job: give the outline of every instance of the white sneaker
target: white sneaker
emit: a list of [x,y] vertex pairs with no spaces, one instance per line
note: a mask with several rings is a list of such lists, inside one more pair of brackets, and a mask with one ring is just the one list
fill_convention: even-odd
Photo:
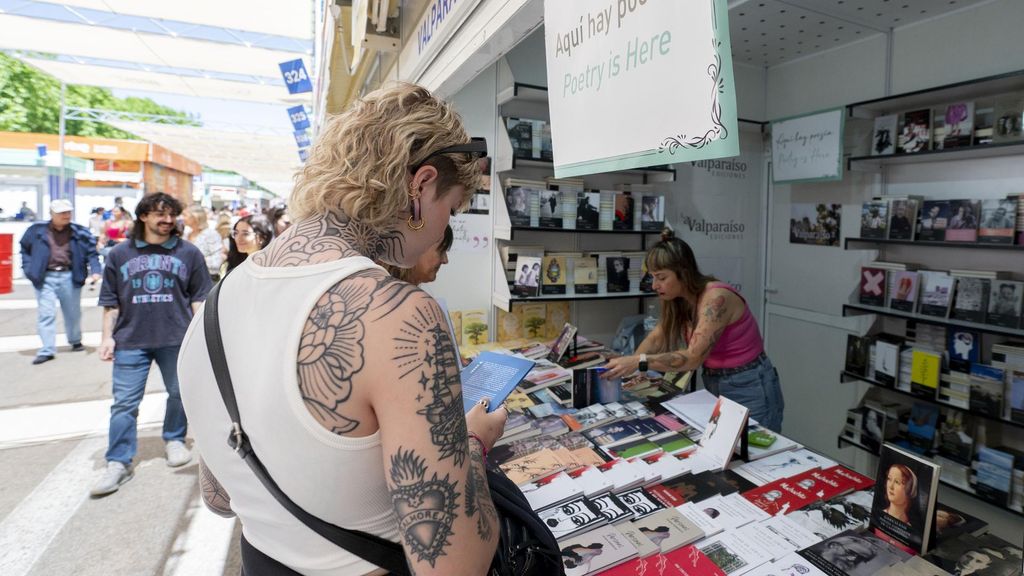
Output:
[[166,444],[166,451],[167,465],[170,467],[178,467],[186,464],[190,462],[192,458],[191,453],[183,441],[168,441]]
[[97,497],[110,494],[118,490],[121,485],[133,478],[133,472],[120,462],[113,461],[109,461],[103,475],[90,491],[91,497]]

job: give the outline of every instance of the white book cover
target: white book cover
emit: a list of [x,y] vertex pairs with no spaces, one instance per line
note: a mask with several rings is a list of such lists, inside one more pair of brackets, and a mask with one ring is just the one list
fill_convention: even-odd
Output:
[[538,517],[549,529],[556,540],[560,540],[587,532],[603,525],[607,524],[607,520],[601,513],[595,505],[585,498],[581,497],[538,513]]
[[559,543],[561,551],[561,556],[566,576],[584,576],[602,571],[637,556],[637,549],[614,526],[603,526],[585,534],[573,537]]
[[873,491],[857,491],[852,493],[836,497],[828,501],[821,501],[815,502],[800,510],[787,514],[785,518],[799,525],[816,536],[820,540],[826,539],[846,530],[859,528],[867,525],[873,502]]
[[806,449],[788,451],[753,462],[749,462],[738,466],[733,471],[759,486],[781,479],[799,474],[815,468],[830,468],[838,463]]
[[797,553],[793,552],[771,563],[760,566],[746,573],[746,576],[825,576],[827,575]]
[[691,393],[677,396],[661,404],[689,425],[701,431],[705,429],[717,402],[718,398],[705,389],[701,389]]
[[823,539],[787,516],[775,516],[761,522],[760,525],[778,535],[786,540],[793,546],[793,550],[799,550],[815,544],[819,542]]
[[612,491],[617,493],[642,485],[644,480],[644,475],[642,470],[623,459],[615,459],[599,466],[598,469],[612,483],[613,487]]
[[[782,452],[798,449],[803,447],[802,445],[793,440],[773,432],[776,439],[770,446],[764,447],[759,447],[749,443],[748,449],[749,461],[759,460]],[[748,430],[752,432],[761,427],[749,426]]]
[[692,468],[688,459],[681,459],[672,454],[662,452],[642,458],[651,468],[655,472],[659,475],[662,483],[690,472]]
[[639,470],[641,470],[644,476],[644,486],[658,483],[661,479],[660,473],[644,460],[639,457],[635,457],[626,460],[632,465]]
[[723,396],[718,398],[707,422],[699,446],[690,458],[694,473],[710,470],[720,471],[725,469],[732,457],[736,446],[744,429],[749,411],[746,407]]
[[560,472],[521,486],[520,489],[532,508],[536,510],[541,510],[584,495],[584,489],[564,472]]
[[711,517],[703,511],[703,509],[693,502],[688,502],[676,507],[677,512],[678,511],[702,530],[706,538],[719,534],[724,530],[723,524],[716,518]]
[[[708,516],[720,522],[725,531],[730,531],[750,523],[762,521],[768,517],[766,513],[754,506],[743,506],[741,502],[726,496],[717,495],[696,503]],[[739,500],[746,500],[740,496]]]
[[745,540],[736,533],[725,533],[697,544],[698,549],[702,552],[724,572],[730,576],[739,576],[771,561],[772,554],[753,543]]
[[748,524],[738,529],[734,533],[742,539],[751,543],[764,550],[768,551],[771,555],[770,562],[799,549],[796,546],[776,532],[772,530],[762,522]]
[[609,492],[613,489],[613,481],[593,466],[585,466],[569,472],[569,474],[583,490],[584,495],[588,497],[592,497]]
[[661,553],[664,554],[691,543],[704,538],[704,533],[700,528],[674,508],[668,508],[631,523],[637,528],[650,540],[659,547]]

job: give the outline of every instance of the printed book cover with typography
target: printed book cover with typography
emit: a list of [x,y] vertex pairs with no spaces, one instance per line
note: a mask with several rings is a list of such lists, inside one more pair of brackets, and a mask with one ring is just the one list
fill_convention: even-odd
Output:
[[927,459],[886,442],[880,454],[871,514],[870,527],[876,534],[912,554],[923,554],[929,550],[936,507],[940,467]]
[[872,306],[884,306],[886,298],[886,270],[880,268],[862,267],[860,279],[859,303]]

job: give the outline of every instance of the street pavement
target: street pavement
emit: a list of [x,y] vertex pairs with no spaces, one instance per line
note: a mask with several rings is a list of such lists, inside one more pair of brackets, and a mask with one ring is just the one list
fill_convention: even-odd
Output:
[[[13,294],[0,295],[0,576],[47,576],[64,573],[79,576],[123,575],[200,576],[238,575],[240,564],[238,546],[240,528],[236,520],[217,517],[203,506],[199,497],[197,460],[180,468],[167,467],[160,433],[166,396],[158,368],[154,363],[139,416],[139,452],[135,460],[135,477],[110,496],[92,500],[87,492],[103,471],[111,392],[111,364],[99,360],[97,353],[103,311],[95,305],[99,288],[82,290],[84,352],[71,352],[64,339],[55,360],[36,367],[30,364],[40,343],[35,330],[36,306],[33,288],[24,281],[16,281]],[[58,319],[59,344],[64,335],[63,320]]]

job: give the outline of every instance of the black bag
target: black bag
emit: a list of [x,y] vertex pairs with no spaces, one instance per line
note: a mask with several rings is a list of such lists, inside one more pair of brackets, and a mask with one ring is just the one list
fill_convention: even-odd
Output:
[[[242,427],[219,328],[218,301],[221,282],[212,288],[205,305],[204,330],[209,356],[221,395],[232,422],[232,429],[227,442],[250,467],[254,474],[280,504],[314,532],[358,557],[398,575],[409,575],[410,571],[401,545],[368,533],[347,529],[331,524],[304,510],[288,497],[273,480],[254,452]],[[564,570],[557,542],[548,528],[532,509],[520,490],[499,468],[488,462],[486,468],[492,501],[497,511],[499,528],[499,542],[488,573],[491,576],[563,576]]]

